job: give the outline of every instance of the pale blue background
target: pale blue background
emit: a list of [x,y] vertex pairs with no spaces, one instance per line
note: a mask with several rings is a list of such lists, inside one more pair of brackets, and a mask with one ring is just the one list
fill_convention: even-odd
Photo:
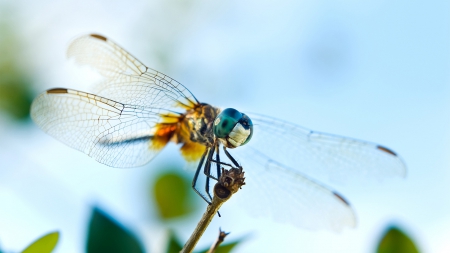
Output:
[[[393,149],[401,155],[408,167],[407,179],[397,179],[365,185],[332,185],[352,203],[358,218],[358,227],[336,234],[325,231],[308,231],[262,218],[255,219],[245,213],[234,199],[222,208],[222,219],[215,219],[200,244],[205,246],[214,241],[218,227],[231,231],[230,240],[250,235],[236,252],[373,252],[378,238],[388,224],[397,223],[416,241],[423,252],[450,252],[450,172],[450,1],[236,1],[178,1],[174,0],[128,1],[2,1],[0,8],[8,8],[9,17],[24,43],[23,62],[34,75],[34,87],[37,93],[52,87],[69,87],[83,90],[89,87],[91,75],[67,62],[65,58],[66,47],[73,38],[86,33],[96,32],[113,39],[152,68],[158,69],[186,85],[200,100],[224,107],[234,107],[244,111],[255,111],[285,119],[313,129],[380,143]],[[113,169],[99,164],[80,152],[75,151],[48,136],[31,124],[24,126],[13,123],[4,114],[0,119],[0,241],[2,249],[17,251],[45,232],[59,230],[63,233],[57,252],[82,252],[91,204],[96,203],[133,230],[140,237],[151,252],[163,252],[167,232],[149,214],[148,203],[144,203],[148,177],[156,173],[155,168],[176,157],[176,164],[183,165],[174,145],[170,146],[150,164],[141,168],[125,170]],[[194,227],[194,221],[177,232],[186,238]]]

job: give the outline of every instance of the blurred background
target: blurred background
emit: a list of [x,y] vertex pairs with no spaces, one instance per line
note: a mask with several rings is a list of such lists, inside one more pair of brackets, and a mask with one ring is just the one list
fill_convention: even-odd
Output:
[[0,249],[9,252],[20,251],[33,240],[48,232],[59,230],[61,235],[56,252],[85,252],[90,218],[97,207],[122,224],[138,238],[147,252],[164,252],[172,230],[183,244],[194,228],[206,206],[197,196],[189,197],[189,205],[179,214],[164,214],[157,200],[157,185],[160,180],[174,180],[188,188],[194,172],[183,169],[185,165],[175,145],[169,145],[149,165],[132,169],[109,168],[53,139],[35,126],[29,116],[30,103],[37,94],[51,87],[65,87],[88,91],[94,81],[89,73],[65,59],[67,45],[76,37],[88,33],[99,33],[116,41],[148,66],[167,74],[187,86],[201,102],[271,115],[313,129],[380,143],[393,149],[404,159],[408,168],[407,179],[396,179],[365,185],[331,185],[353,203],[359,226],[337,234],[326,231],[310,231],[274,222],[268,218],[253,218],[232,199],[221,208],[222,218],[215,218],[199,244],[199,248],[209,247],[217,236],[219,227],[231,233],[227,240],[242,240],[233,252],[373,252],[387,226],[395,224],[408,234],[423,252],[450,252],[450,216],[450,79],[450,2],[444,0],[418,1],[288,1],[203,1],[199,0],[57,1],[0,0]]

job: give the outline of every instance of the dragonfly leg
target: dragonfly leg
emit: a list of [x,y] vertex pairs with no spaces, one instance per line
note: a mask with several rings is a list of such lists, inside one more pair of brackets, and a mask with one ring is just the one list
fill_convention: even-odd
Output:
[[232,161],[235,166],[239,168],[240,166],[238,162],[234,159],[228,151],[227,151],[225,146],[223,146],[223,149],[228,158]]
[[204,173],[206,176],[207,177],[212,179],[218,181],[218,177],[213,176],[211,173],[211,162],[215,161],[212,158],[214,154],[214,149],[216,148],[211,148],[208,154],[207,160],[206,161],[206,165],[204,167]]
[[218,144],[216,147],[216,165],[217,173],[217,177],[220,178],[221,176],[220,164],[223,164],[220,161],[220,154],[219,154],[220,152]]
[[[211,204],[210,200],[209,200],[201,193],[197,190],[196,185],[198,178],[200,170],[203,166],[204,161],[207,153],[208,153],[209,149],[206,149],[202,156],[195,173],[192,183],[192,187],[197,194],[204,200],[209,204]],[[209,196],[209,193],[208,194]],[[211,197],[210,198],[211,200]]]
[[233,168],[233,165],[232,165],[228,163],[223,162],[213,159],[211,161],[219,165],[219,164],[222,165],[227,166]]
[[212,200],[212,197],[209,191],[209,183],[211,178],[218,180],[212,176],[211,173],[211,161],[215,151],[215,147],[214,147],[209,150],[209,151],[206,163],[204,169],[204,173],[206,176],[205,191],[209,198]]
[[[210,193],[209,192],[209,181],[211,178],[217,181],[219,181],[218,179],[211,175],[211,165],[212,157],[214,154],[214,148],[211,148],[209,151],[208,156],[203,173],[205,173],[206,177],[205,189],[206,193],[211,201],[212,201],[212,198]],[[219,211],[217,211],[217,216],[218,214],[220,218],[221,217]],[[206,201],[208,204],[212,204],[210,202]],[[197,169],[198,170],[200,169],[200,167]],[[199,172],[197,170],[197,175],[198,173]],[[205,152],[204,156],[206,154]],[[217,153],[216,156],[217,158]],[[217,166],[219,166],[218,164]],[[204,197],[203,199],[205,199]]]

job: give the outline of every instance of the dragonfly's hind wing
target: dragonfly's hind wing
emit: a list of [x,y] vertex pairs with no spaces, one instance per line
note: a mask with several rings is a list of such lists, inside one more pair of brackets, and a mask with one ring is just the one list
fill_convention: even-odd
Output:
[[47,90],[37,97],[33,102],[31,109],[31,116],[37,125],[50,135],[68,145],[89,155],[101,163],[114,167],[133,167],[143,165],[152,159],[167,142],[170,136],[155,136],[160,118],[158,109],[140,107],[129,105],[88,93],[62,88]]
[[316,182],[304,175],[282,165],[272,162],[261,164],[265,157],[257,153],[249,151],[245,157],[240,157],[244,168],[246,180],[246,184],[237,196],[245,203],[245,207],[251,212],[252,216],[268,216],[279,222],[288,223],[299,227],[313,230],[322,229],[338,232],[347,227],[351,228],[356,226],[356,219],[352,208],[348,202],[339,194]]
[[175,80],[162,73],[147,67],[140,61],[111,40],[103,36],[95,34],[90,34],[75,39],[70,45],[67,52],[68,58],[74,58],[77,63],[83,65],[87,65],[98,71],[105,79],[102,83],[98,84],[94,89],[94,93],[126,104],[132,104],[157,108],[162,108],[170,110],[178,107],[191,108],[199,103],[189,90],[181,84]]
[[382,179],[392,177],[404,177],[406,174],[406,167],[403,161],[396,153],[385,147],[377,144],[325,133],[317,132],[304,128],[288,122],[257,114],[249,114],[254,124],[254,134],[251,141],[247,145],[266,159],[265,163],[275,161],[288,166],[296,171],[306,174],[313,177],[321,177],[325,176],[336,182],[351,180],[355,180],[366,178]]

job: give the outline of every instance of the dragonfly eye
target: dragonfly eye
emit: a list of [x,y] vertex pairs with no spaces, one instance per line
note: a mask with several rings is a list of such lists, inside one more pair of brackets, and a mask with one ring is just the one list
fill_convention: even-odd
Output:
[[251,139],[253,132],[253,125],[251,119],[246,115],[232,108],[227,108],[220,113],[216,118],[214,122],[213,130],[216,137],[219,138],[226,147],[233,148],[246,144]]

